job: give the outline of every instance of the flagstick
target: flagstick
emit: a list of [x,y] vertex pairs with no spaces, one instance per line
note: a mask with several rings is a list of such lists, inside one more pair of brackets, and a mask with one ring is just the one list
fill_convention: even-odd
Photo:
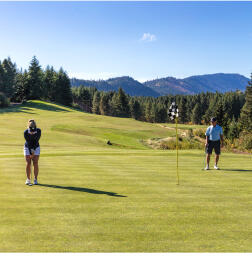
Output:
[[177,156],[177,185],[179,185],[179,177],[178,162],[178,143],[177,128],[177,115],[176,117],[176,142]]

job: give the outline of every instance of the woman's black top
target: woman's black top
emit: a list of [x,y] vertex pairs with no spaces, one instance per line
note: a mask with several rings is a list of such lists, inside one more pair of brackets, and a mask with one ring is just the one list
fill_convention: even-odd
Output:
[[39,148],[39,140],[41,136],[41,129],[37,128],[36,127],[36,131],[32,134],[29,133],[29,129],[26,129],[24,132],[24,137],[26,141],[25,145],[29,150],[31,155],[31,149],[35,150],[38,146]]

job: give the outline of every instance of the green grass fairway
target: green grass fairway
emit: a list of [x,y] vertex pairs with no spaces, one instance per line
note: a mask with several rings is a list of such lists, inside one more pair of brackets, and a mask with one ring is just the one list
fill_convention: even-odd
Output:
[[[7,252],[215,252],[252,252],[251,232],[252,216],[252,156],[227,153],[221,155],[219,164],[220,172],[213,169],[214,162],[212,157],[210,171],[203,171],[205,155],[204,151],[186,150],[179,151],[180,185],[177,185],[176,158],[176,151],[153,150],[142,145],[141,140],[174,136],[175,130],[129,119],[123,119],[89,114],[45,102],[31,101],[19,107],[0,111],[0,212],[1,216],[0,229],[0,252]],[[39,185],[30,187],[25,185],[25,161],[23,155],[23,133],[30,118],[34,118],[42,130]],[[106,144],[108,140],[118,145],[110,146]]]

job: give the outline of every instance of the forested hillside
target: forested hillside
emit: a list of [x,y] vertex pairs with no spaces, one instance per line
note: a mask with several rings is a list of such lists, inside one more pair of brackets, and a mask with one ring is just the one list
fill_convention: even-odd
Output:
[[169,77],[157,79],[141,83],[137,81],[130,77],[121,77],[113,78],[106,80],[101,80],[97,81],[93,80],[84,80],[73,78],[71,80],[71,87],[79,87],[81,84],[85,87],[96,87],[100,91],[117,91],[121,86],[126,94],[133,96],[150,96],[155,97],[169,95],[188,95],[197,94],[202,92],[215,92],[217,91],[223,93],[227,92],[232,91],[240,90],[244,92],[246,88],[247,83],[249,79],[241,75],[237,74],[224,74],[220,73],[220,74],[203,75],[199,76],[194,76],[182,79],[177,79],[173,77]]
[[57,103],[81,109],[87,112],[117,117],[131,117],[137,120],[153,123],[166,123],[171,121],[167,115],[167,110],[172,102],[176,100],[179,110],[179,115],[178,122],[185,124],[199,124],[208,125],[211,117],[216,116],[219,124],[223,127],[225,137],[229,139],[232,143],[241,141],[247,149],[252,149],[252,88],[251,82],[247,82],[246,93],[237,90],[224,93],[218,92],[201,92],[197,94],[185,95],[167,95],[154,98],[153,96],[131,96],[120,86],[116,92],[118,85],[122,82],[126,82],[128,89],[143,88],[140,84],[135,82],[132,78],[126,77],[113,79],[109,79],[107,83],[112,86],[117,88],[107,92],[98,90],[97,87],[86,87],[82,85],[78,87],[71,87],[70,79],[67,74],[62,68],[58,71],[49,66],[43,71],[38,61],[34,55],[28,70],[18,70],[16,65],[9,58],[0,63],[0,107],[6,107],[10,106],[10,101],[15,102],[20,102],[33,99],[38,99]]

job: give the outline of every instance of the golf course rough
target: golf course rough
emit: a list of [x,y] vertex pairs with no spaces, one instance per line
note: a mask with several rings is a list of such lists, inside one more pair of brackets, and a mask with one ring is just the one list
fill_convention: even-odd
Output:
[[[221,153],[219,164],[220,171],[213,170],[214,159],[211,160],[209,171],[200,171],[204,165],[204,151],[194,150],[179,150],[179,163],[180,185],[176,185],[176,151],[162,150],[154,150],[142,145],[142,141],[154,138],[174,137],[174,130],[134,120],[101,116],[85,113],[55,104],[38,101],[30,101],[20,107],[0,110],[0,211],[1,215],[0,234],[0,251],[5,252],[139,252],[147,251],[158,252],[252,252],[251,234],[252,156],[227,153]],[[42,130],[41,145],[39,184],[28,188],[25,184],[25,162],[22,151],[24,142],[23,133],[30,118],[34,118],[38,126]],[[108,140],[119,145],[107,145]]]

